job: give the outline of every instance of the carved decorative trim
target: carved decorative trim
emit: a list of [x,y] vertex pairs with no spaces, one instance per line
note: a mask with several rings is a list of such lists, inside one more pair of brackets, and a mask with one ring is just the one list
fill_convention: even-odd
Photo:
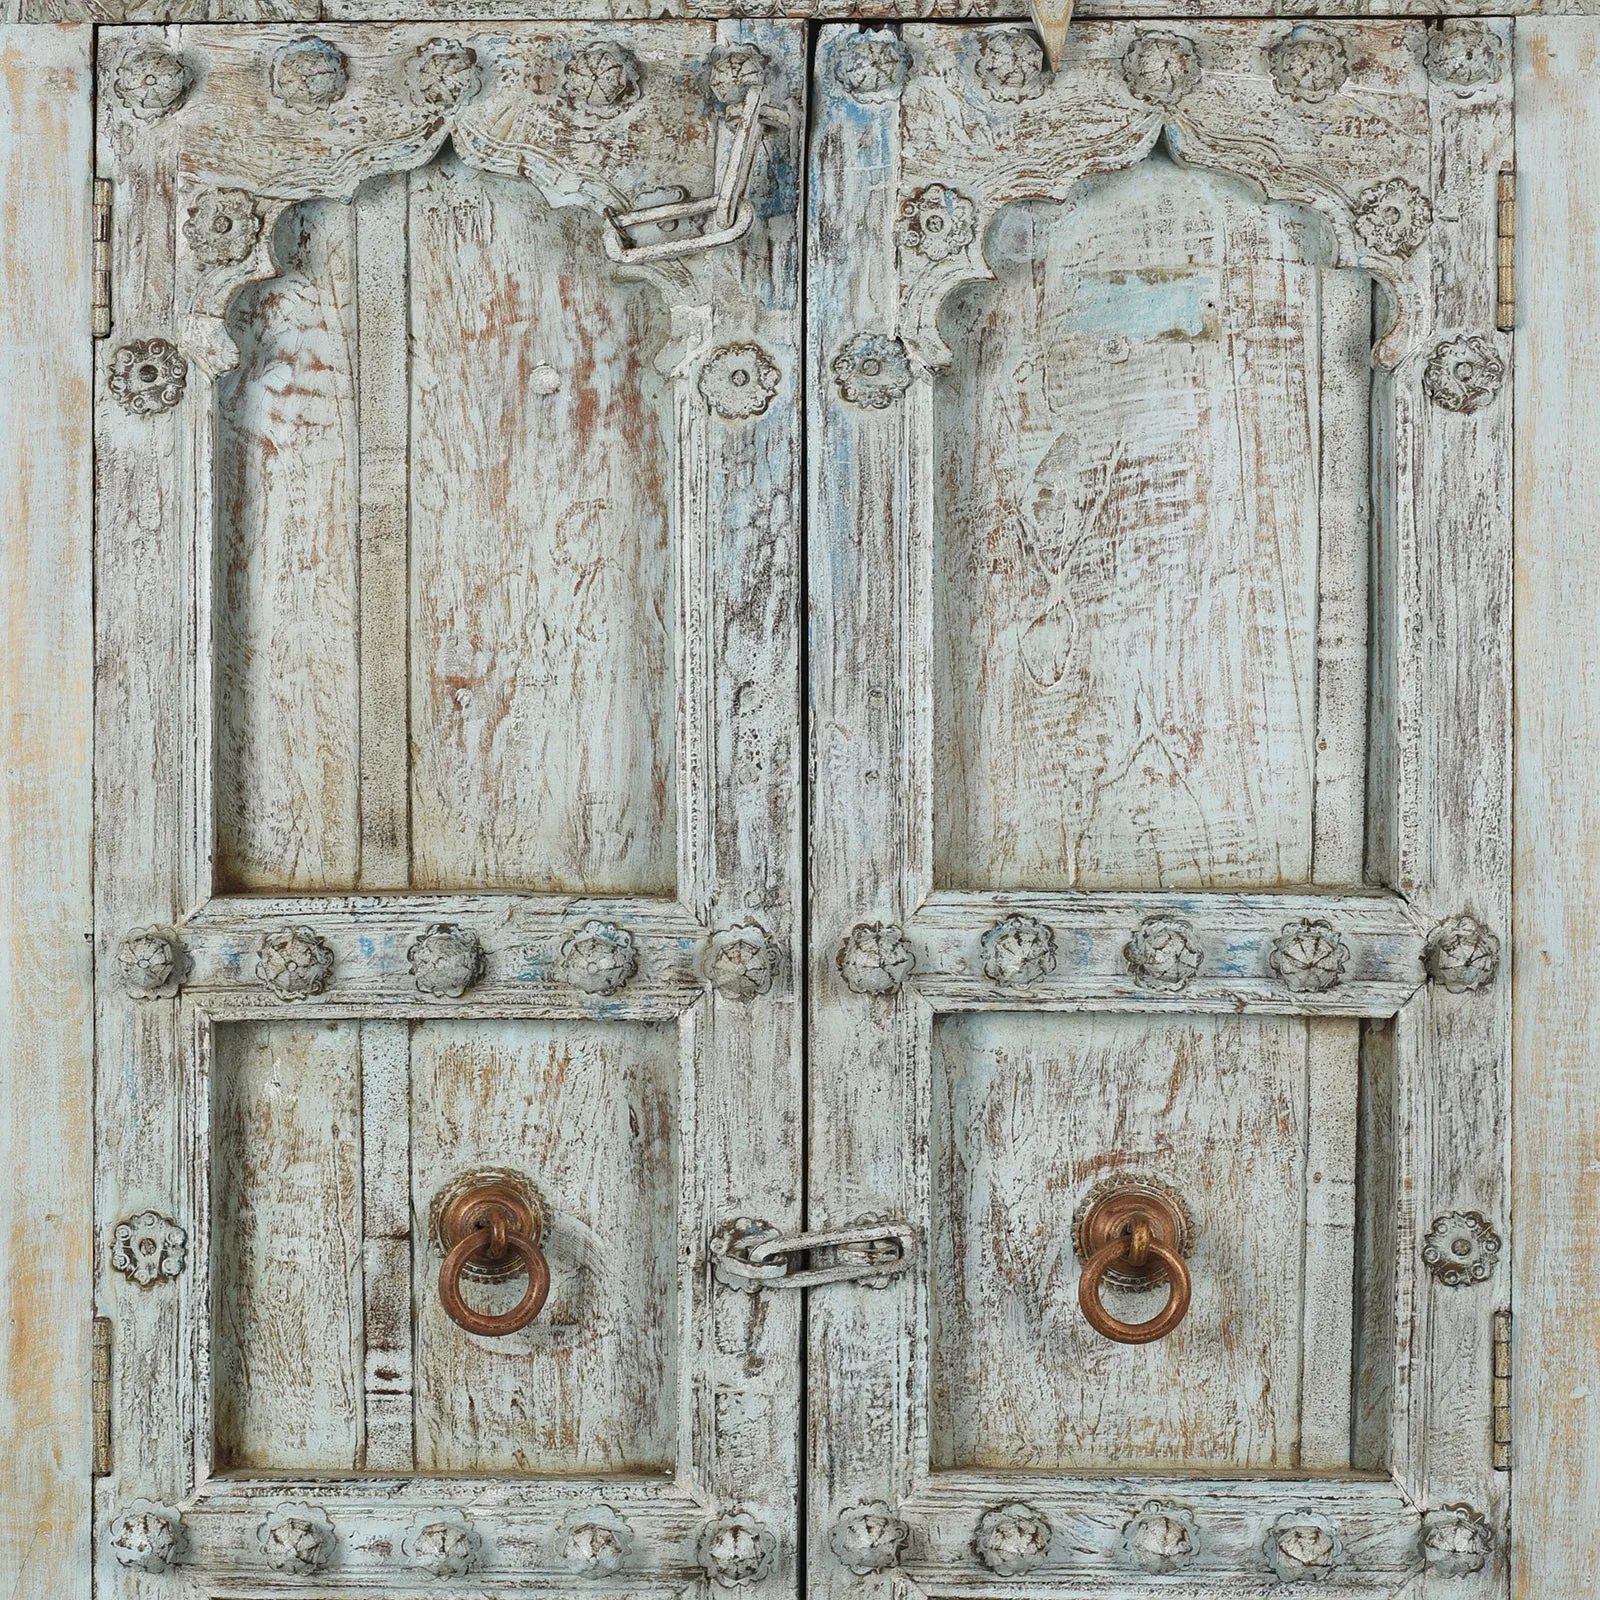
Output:
[[1362,242],[1372,251],[1395,258],[1409,257],[1420,245],[1433,219],[1433,207],[1427,196],[1403,178],[1393,178],[1364,190],[1355,208],[1353,225]]
[[871,923],[854,927],[836,955],[836,961],[846,986],[856,993],[866,995],[889,995],[897,992],[915,968],[915,956],[902,928],[893,924]]
[[1427,70],[1434,80],[1464,89],[1473,89],[1499,81],[1505,70],[1506,54],[1502,41],[1483,23],[1475,19],[1449,19],[1430,27],[1426,55]]
[[1002,103],[1019,103],[1039,97],[1044,91],[1047,81],[1044,51],[1037,36],[1030,30],[1018,28],[985,31],[979,36],[978,51],[974,72],[980,84],[991,98]]
[[1490,403],[1502,387],[1506,374],[1504,362],[1491,339],[1477,335],[1463,335],[1437,344],[1424,370],[1423,389],[1428,398],[1445,410],[1466,414],[1476,412]]
[[862,32],[843,42],[835,52],[833,69],[835,80],[850,95],[861,100],[884,99],[896,96],[903,90],[909,69],[910,52],[897,35],[883,32]]
[[113,82],[114,93],[133,115],[140,120],[154,120],[175,110],[182,102],[192,84],[192,75],[186,63],[175,53],[161,45],[146,44],[129,51],[118,66]]
[[322,993],[328,986],[335,964],[332,949],[309,927],[296,927],[277,931],[264,936],[256,967],[257,977],[282,999],[288,1001],[302,1000]]
[[600,117],[616,116],[640,99],[642,92],[642,71],[632,51],[612,41],[599,41],[584,46],[573,54],[563,70],[561,96],[570,106]]
[[1303,24],[1295,27],[1267,51],[1267,64],[1275,86],[1286,98],[1304,104],[1319,104],[1343,85],[1349,74],[1349,56],[1343,41],[1331,30],[1316,24]]
[[1485,1216],[1478,1211],[1449,1211],[1436,1218],[1424,1238],[1421,1249],[1423,1262],[1438,1281],[1449,1287],[1464,1287],[1485,1281],[1490,1277],[1502,1249],[1502,1239]]
[[1350,956],[1349,948],[1325,919],[1300,919],[1286,924],[1272,947],[1268,962],[1269,969],[1286,987],[1295,992],[1324,992],[1338,986]]
[[407,950],[407,960],[417,988],[422,993],[441,998],[460,998],[483,977],[486,962],[477,934],[453,924],[437,923],[432,925]]
[[1174,106],[1197,87],[1202,77],[1202,67],[1197,49],[1193,42],[1183,36],[1166,32],[1153,31],[1138,33],[1122,59],[1123,78],[1131,94],[1141,101],[1165,108]]
[[770,992],[776,979],[780,957],[776,944],[759,924],[738,924],[714,933],[709,942],[705,964],[705,975],[715,992],[730,1000],[747,1001]]
[[867,409],[884,410],[902,398],[910,384],[912,375],[905,346],[898,336],[877,333],[864,333],[855,336],[842,347],[832,362],[832,372],[842,399]]
[[174,345],[165,338],[132,342],[117,349],[112,356],[108,379],[109,391],[125,410],[137,415],[156,415],[178,406],[185,392],[189,364]]
[[740,43],[716,48],[712,53],[707,70],[707,84],[712,99],[717,105],[725,107],[742,103],[749,89],[765,85],[769,64],[767,56],[753,44]]
[[1159,991],[1180,992],[1199,973],[1203,960],[1203,951],[1193,936],[1190,923],[1186,919],[1158,913],[1141,920],[1122,951],[1130,972],[1141,987]]
[[1500,940],[1475,918],[1467,914],[1459,914],[1442,920],[1430,932],[1424,946],[1423,964],[1429,978],[1452,993],[1481,989],[1492,983],[1498,969],[1500,950]]
[[1193,1514],[1186,1507],[1151,1500],[1124,1528],[1124,1542],[1131,1557],[1142,1570],[1153,1575],[1165,1575],[1184,1569],[1195,1559],[1200,1547],[1200,1538]]
[[1484,1517],[1468,1504],[1453,1504],[1425,1513],[1422,1526],[1422,1542],[1424,1559],[1429,1572],[1448,1577],[1468,1576],[1483,1569],[1494,1547],[1494,1535]]
[[1050,1521],[1044,1513],[1023,1502],[1012,1502],[986,1511],[978,1522],[973,1541],[973,1553],[982,1565],[1000,1577],[1020,1576],[1037,1568],[1048,1558],[1053,1531]]
[[901,1552],[909,1536],[909,1527],[884,1500],[861,1502],[845,1510],[830,1531],[829,1540],[832,1551],[843,1566],[854,1575],[864,1576],[889,1570],[898,1564]]
[[246,261],[259,243],[263,225],[255,196],[242,189],[205,190],[189,209],[182,231],[192,253],[206,265],[230,265]]
[[146,1499],[137,1499],[112,1518],[109,1527],[110,1545],[114,1559],[120,1566],[155,1574],[167,1572],[182,1555],[184,1532],[181,1515],[177,1510]]
[[461,1577],[472,1571],[481,1562],[482,1538],[458,1510],[442,1512],[410,1531],[402,1542],[402,1552],[415,1566],[437,1578]]
[[343,97],[348,85],[348,70],[344,54],[328,40],[312,37],[293,41],[281,47],[273,57],[269,82],[271,94],[292,111],[311,113],[325,110]]
[[964,253],[976,239],[976,208],[971,200],[958,191],[943,184],[929,184],[902,200],[896,225],[896,239],[901,249],[920,255],[933,263]]
[[476,96],[483,85],[476,51],[455,40],[436,38],[418,48],[406,63],[405,74],[408,90],[415,103],[440,110],[451,110]]
[[712,352],[700,369],[697,385],[701,394],[719,416],[728,421],[748,420],[766,411],[780,386],[781,373],[777,364],[766,351],[752,341],[726,344]]
[[776,1566],[779,1546],[777,1536],[751,1513],[741,1508],[734,1509],[704,1524],[697,1545],[699,1565],[718,1586],[726,1588],[741,1587],[755,1583],[772,1572]]
[[1034,983],[1054,972],[1057,966],[1056,942],[1053,930],[1040,920],[1029,916],[1012,915],[982,935],[983,969],[989,980],[1006,985],[1025,985]]
[[593,1577],[608,1577],[621,1570],[634,1545],[634,1535],[626,1518],[606,1503],[596,1503],[569,1514],[557,1538],[562,1562],[575,1573]]
[[136,1000],[169,999],[177,994],[189,968],[187,953],[173,929],[153,926],[133,930],[119,944],[116,957],[119,976],[125,992]]
[[177,1279],[186,1265],[186,1232],[173,1218],[147,1209],[116,1224],[112,1234],[111,1266],[141,1288],[149,1288],[163,1279]]
[[332,1526],[317,1508],[302,1504],[288,1503],[279,1507],[257,1530],[258,1542],[268,1564],[277,1571],[297,1576],[311,1576],[325,1569],[331,1562],[335,1546]]
[[560,951],[560,969],[562,980],[587,993],[610,994],[624,987],[638,972],[638,959],[633,937],[627,930],[609,922],[590,920],[563,941]]
[[1308,1511],[1296,1511],[1280,1516],[1266,1538],[1264,1550],[1267,1563],[1282,1583],[1306,1583],[1327,1581],[1344,1559],[1344,1549],[1337,1531],[1330,1523]]

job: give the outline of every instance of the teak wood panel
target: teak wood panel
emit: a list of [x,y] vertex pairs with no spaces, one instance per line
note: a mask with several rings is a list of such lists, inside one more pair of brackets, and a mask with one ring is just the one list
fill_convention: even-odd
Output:
[[[1509,343],[1495,333],[1496,179],[1512,156],[1507,26],[1489,25],[1490,72],[1469,86],[1429,74],[1427,29],[1410,23],[1320,24],[1312,48],[1333,80],[1297,101],[1271,72],[1279,27],[1242,22],[1154,29],[1082,22],[1053,81],[1024,30],[909,26],[895,36],[825,28],[816,60],[810,280],[813,615],[812,1221],[836,1226],[864,1214],[908,1215],[928,1242],[931,1276],[819,1298],[810,1315],[813,1587],[858,1595],[837,1531],[860,1506],[899,1507],[906,1583],[925,1594],[985,1589],[984,1517],[1023,1499],[1030,1585],[1144,1595],[1129,1538],[1150,1502],[1193,1518],[1196,1582],[1270,1583],[1266,1541],[1279,1516],[1321,1518],[1342,1540],[1341,1581],[1381,1592],[1497,1594],[1505,1582],[1505,1482],[1489,1465],[1493,1282],[1453,1291],[1422,1266],[1423,1234],[1447,1211],[1480,1210],[1506,1232],[1507,986],[1503,967],[1470,993],[1421,982],[1424,942],[1469,915],[1503,938],[1508,921]],[[1299,239],[1250,270],[1274,343],[1239,338],[1211,381],[1241,418],[1271,418],[1271,451],[1234,451],[1288,554],[1267,617],[1305,619],[1288,657],[1315,721],[1285,813],[1311,893],[1279,901],[1338,929],[1384,905],[1393,919],[1395,989],[1285,984],[1270,929],[1246,936],[1232,886],[1069,891],[1003,882],[1017,816],[1035,854],[1018,873],[1078,883],[1068,826],[1041,868],[1048,825],[1074,802],[1043,782],[1043,803],[966,831],[989,852],[970,879],[948,881],[939,803],[989,806],[995,769],[1025,786],[1039,767],[1092,787],[1100,753],[1036,731],[1032,707],[982,717],[965,708],[996,681],[1049,693],[1070,627],[1030,660],[1025,630],[1057,603],[1049,571],[1004,590],[1052,449],[1068,467],[1070,520],[1122,469],[1075,455],[1085,434],[1116,464],[1123,432],[1170,427],[1171,372],[1207,334],[1182,295],[1217,257],[1183,258],[1220,198],[1262,238]],[[1140,1394],[1109,1384],[1093,1439],[1055,1427],[1059,1383],[1079,1381],[1044,1324],[1088,1174],[1144,1164],[1190,1188],[1223,1285],[1199,1289],[1183,1382],[1233,1375],[1162,1436]],[[1244,1060],[1197,1091],[1209,1106],[1273,1077],[1275,1028],[1315,1037],[1289,1123],[1307,1143],[1270,1202],[1215,1191],[1230,1145],[1184,1126],[1183,980],[1156,995],[1142,983],[1135,929],[1147,917],[1183,918],[1196,967],[1191,1014],[1219,1010],[1217,958],[1259,1022]],[[1156,257],[1144,280],[1126,259],[1087,327],[1099,350],[1033,332],[1053,304],[1083,304],[1074,259],[1051,252],[1075,205],[1117,207],[1117,223]],[[1302,1389],[1297,1412],[1249,1410],[1262,1378],[1205,1309],[1210,1295],[1240,1292],[1263,1251],[1296,1286],[1278,1300],[1292,1354],[1269,1340],[1273,1382]],[[1028,369],[1039,350],[1110,385],[1109,417],[1064,415],[1057,438],[1014,445],[1051,399]],[[982,464],[953,463],[950,397],[989,382],[985,399],[963,402],[999,482],[1024,480],[971,516],[951,483],[989,487]],[[1266,700],[1221,682],[1197,732],[1238,737],[1259,786]],[[1452,1504],[1471,1504],[1487,1547],[1475,1573],[1447,1580],[1423,1544]],[[1117,591],[1109,554],[1105,627],[1138,640],[1142,606],[1181,605],[1135,567]],[[1116,1106],[1140,1085],[1159,1086],[1171,1118],[1156,1129],[1102,1126],[1075,1105]],[[1115,1062],[1069,1054],[1098,1024],[1149,1040]],[[1205,506],[1196,535],[1216,541],[1241,526],[1237,492]],[[1106,334],[1127,340],[1132,394],[1149,393],[1150,419],[1121,397]],[[985,643],[951,671],[941,630],[975,622]],[[1167,681],[1214,640],[1165,632]],[[1177,347],[1135,367],[1141,314]],[[1260,388],[1266,349],[1301,378]],[[1102,724],[1130,743],[1142,731],[1126,708]],[[952,1366],[991,1403],[965,1412]],[[1303,1022],[1344,993],[1346,1023]],[[1163,1020],[1055,1015],[1162,1009]],[[1160,538],[1161,518],[1145,516],[1127,542]],[[1261,649],[1245,624],[1229,663]],[[1176,560],[1179,585],[1219,581]],[[1251,1313],[1280,1316],[1257,1287]]]
[[85,337],[91,276],[92,30],[79,27],[36,29],[0,26],[0,432],[7,442],[0,461],[0,749],[5,752],[0,794],[0,1079],[0,1435],[0,1592],[86,1600],[90,1593],[91,1335],[93,1226],[91,891],[93,729],[91,351]]
[[[97,1494],[98,1578],[108,1594],[154,1595],[168,1579],[119,1561],[112,1523],[136,1506],[180,1525],[180,1580],[218,1592],[278,1593],[302,1580],[271,1565],[261,1530],[290,1503],[327,1525],[322,1586],[353,1594],[421,1581],[405,1547],[428,1517],[459,1513],[479,1531],[484,1582],[514,1586],[572,1578],[574,1525],[614,1516],[630,1583],[665,1594],[704,1579],[724,1519],[738,1512],[763,1532],[766,1591],[791,1592],[796,1574],[797,1304],[714,1290],[704,1264],[712,1230],[750,1210],[785,1228],[799,1223],[798,250],[805,51],[798,27],[732,23],[640,28],[333,28],[343,90],[330,117],[272,88],[295,29],[109,30],[100,37],[100,164],[114,185],[115,326],[99,357],[99,727],[98,836],[99,1302],[114,1326],[114,1461]],[[523,1169],[551,1207],[552,1294],[539,1326],[498,1350],[438,1315],[429,1209],[440,1184],[481,1161]],[[660,189],[710,190],[748,77],[717,101],[706,87],[728,57],[763,75],[773,112],[754,165],[752,226],[738,245],[617,271],[607,257],[605,212]],[[184,1230],[183,1264],[144,1288],[111,1265],[110,1231],[146,1209]],[[187,364],[177,395],[129,408],[110,384],[120,351],[167,339]],[[290,1001],[271,985],[265,940],[296,927],[320,940],[333,964],[322,989]],[[481,960],[464,994],[423,990],[417,940],[441,923],[473,935]],[[181,993],[131,994],[117,954],[138,927],[177,943]],[[151,116],[144,69],[117,77],[136,50],[161,50],[183,93]]]

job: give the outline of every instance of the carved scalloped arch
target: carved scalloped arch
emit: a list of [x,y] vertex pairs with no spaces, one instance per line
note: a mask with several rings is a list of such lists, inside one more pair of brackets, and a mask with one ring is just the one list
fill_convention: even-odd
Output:
[[989,182],[979,208],[975,239],[964,252],[925,266],[901,282],[901,335],[918,368],[930,372],[946,369],[954,356],[938,330],[938,317],[948,297],[966,284],[995,278],[983,252],[987,229],[1006,206],[1032,200],[1064,202],[1085,179],[1128,169],[1148,158],[1163,140],[1175,163],[1183,168],[1232,178],[1248,186],[1265,203],[1301,204],[1316,212],[1329,227],[1338,252],[1334,266],[1363,270],[1387,290],[1394,318],[1373,346],[1373,365],[1391,369],[1426,340],[1430,303],[1425,291],[1426,247],[1406,262],[1365,251],[1354,229],[1354,201],[1311,163],[1284,160],[1267,139],[1208,139],[1186,118],[1167,122],[1153,115],[1137,140],[1068,168],[1043,173],[1036,165],[1016,166]]

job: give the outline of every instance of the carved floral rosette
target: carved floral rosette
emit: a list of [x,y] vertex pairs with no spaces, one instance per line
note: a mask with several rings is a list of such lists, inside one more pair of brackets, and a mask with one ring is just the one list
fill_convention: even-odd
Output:
[[896,239],[901,249],[935,262],[941,262],[966,251],[976,238],[976,209],[971,200],[953,188],[942,184],[929,184],[902,200],[896,225]]
[[178,108],[192,84],[192,74],[182,58],[160,44],[145,44],[130,50],[119,64],[113,79],[113,93],[138,120],[154,120]]
[[1349,57],[1344,43],[1334,31],[1316,24],[1302,24],[1293,28],[1267,52],[1268,64],[1275,88],[1288,99],[1305,104],[1319,104],[1343,85],[1349,75]]
[[1468,91],[1498,82],[1505,72],[1506,51],[1502,41],[1482,21],[1466,18],[1452,18],[1433,25],[1429,31],[1426,55],[1427,70],[1435,80]]
[[1421,1251],[1423,1262],[1437,1280],[1448,1287],[1463,1287],[1489,1279],[1504,1245],[1501,1237],[1483,1213],[1469,1210],[1445,1212],[1434,1220],[1423,1240]]
[[113,1557],[119,1566],[152,1574],[166,1573],[182,1559],[184,1544],[184,1530],[180,1511],[141,1497],[113,1515],[107,1531]]
[[302,113],[312,113],[326,109],[343,97],[348,85],[348,71],[345,57],[332,43],[319,38],[312,37],[290,41],[274,54],[270,75],[270,90],[274,97],[291,110]]
[[607,1503],[595,1503],[576,1509],[565,1518],[557,1535],[558,1552],[564,1565],[574,1573],[594,1577],[609,1577],[622,1570],[634,1545],[634,1534],[626,1518]]
[[435,1514],[409,1531],[402,1543],[402,1552],[413,1565],[436,1578],[464,1577],[481,1563],[483,1539],[460,1511],[453,1509]]
[[263,221],[254,195],[243,189],[204,189],[189,209],[182,231],[191,253],[207,266],[234,265],[247,260],[256,248],[262,233]]
[[1465,1577],[1482,1570],[1494,1548],[1494,1535],[1486,1520],[1468,1504],[1454,1504],[1426,1512],[1422,1527],[1422,1545],[1425,1564],[1429,1572],[1445,1577]]
[[899,1563],[901,1552],[909,1536],[909,1527],[885,1501],[862,1501],[844,1511],[831,1529],[829,1537],[830,1548],[843,1566],[852,1573],[861,1576],[889,1570]]
[[743,341],[724,345],[713,351],[702,366],[697,381],[699,392],[715,412],[726,421],[744,421],[765,413],[781,385],[781,373],[777,364],[765,350],[754,342]]
[[1042,46],[1032,30],[1012,27],[984,32],[979,36],[975,75],[984,89],[994,100],[1004,103],[1018,103],[1040,97],[1046,86],[1046,63]]
[[980,1519],[974,1534],[973,1551],[981,1564],[999,1577],[1008,1578],[1026,1574],[1044,1563],[1048,1558],[1053,1531],[1050,1521],[1044,1513],[1023,1502],[1012,1502],[986,1511]]
[[285,1503],[277,1508],[256,1530],[258,1543],[268,1565],[277,1571],[294,1576],[311,1576],[325,1569],[331,1560],[336,1545],[332,1526],[318,1508],[299,1503]]
[[1301,918],[1286,924],[1272,946],[1268,961],[1270,972],[1290,990],[1299,993],[1326,992],[1341,983],[1350,955],[1349,948],[1327,920]]
[[737,1588],[755,1583],[775,1570],[779,1546],[776,1534],[747,1508],[736,1507],[704,1523],[696,1547],[700,1566],[718,1587]]
[[894,924],[871,923],[858,925],[852,930],[836,955],[836,962],[846,986],[855,993],[866,995],[891,995],[899,990],[915,968],[915,956],[903,930]]
[[133,930],[119,944],[116,957],[119,976],[126,994],[137,1000],[168,999],[177,994],[188,971],[188,955],[173,929],[153,926]]
[[1504,382],[1506,374],[1505,364],[1493,341],[1482,335],[1463,335],[1438,343],[1424,369],[1423,390],[1431,401],[1447,411],[1470,414],[1482,409],[1494,399]]
[[1165,108],[1174,106],[1198,86],[1202,75],[1200,58],[1195,44],[1181,35],[1151,30],[1137,34],[1123,58],[1123,77],[1129,92],[1141,101]]
[[769,63],[764,53],[751,43],[737,43],[719,47],[713,51],[707,69],[707,85],[711,98],[717,105],[725,107],[742,103],[750,89],[765,85]]
[[831,369],[840,394],[845,401],[869,410],[884,410],[899,400],[911,384],[912,373],[905,346],[899,337],[880,333],[863,333],[855,336],[842,347],[834,358]]
[[991,981],[1006,985],[1028,985],[1052,974],[1058,965],[1054,931],[1039,919],[1022,915],[1013,915],[985,932],[981,941],[984,973]]
[[770,992],[775,981],[780,957],[776,944],[763,928],[753,922],[715,932],[708,943],[704,974],[714,990],[726,999],[748,1001]]
[[1500,950],[1500,940],[1472,915],[1460,914],[1442,920],[1430,932],[1424,945],[1423,966],[1430,980],[1452,993],[1460,993],[1484,988],[1492,982],[1498,969]]
[[1186,919],[1168,914],[1154,914],[1141,921],[1124,947],[1123,956],[1130,972],[1140,987],[1167,992],[1180,992],[1197,975],[1203,962],[1203,951],[1193,936],[1191,925]]
[[1343,1543],[1336,1529],[1325,1519],[1306,1509],[1281,1515],[1268,1534],[1264,1547],[1266,1561],[1281,1583],[1313,1583],[1329,1580],[1344,1560]]
[[848,37],[839,43],[835,51],[833,70],[835,81],[852,97],[866,101],[893,97],[903,90],[909,68],[910,51],[898,36],[892,33],[866,31]]
[[561,98],[573,108],[600,117],[616,116],[638,101],[642,94],[642,72],[636,57],[624,47],[612,41],[599,41],[580,47],[562,69]]
[[610,994],[624,987],[637,974],[639,962],[635,943],[629,931],[611,922],[591,920],[564,939],[560,950],[559,969],[562,980],[587,993]]
[[307,999],[323,992],[330,981],[335,962],[331,948],[310,928],[294,927],[276,931],[264,937],[257,963],[257,977],[283,1000],[292,1001]]
[[1153,1575],[1166,1575],[1179,1571],[1192,1563],[1201,1547],[1195,1517],[1186,1507],[1150,1500],[1124,1529],[1124,1543],[1135,1564],[1142,1570]]
[[1375,253],[1397,258],[1409,257],[1420,246],[1433,220],[1432,202],[1418,188],[1403,178],[1393,178],[1363,190],[1354,210],[1354,229],[1364,244]]
[[136,415],[154,415],[173,409],[183,397],[187,383],[188,363],[172,342],[161,338],[131,342],[117,349],[112,356],[107,381],[112,396],[129,412]]
[[419,47],[406,63],[405,78],[413,101],[419,105],[437,110],[449,110],[470,100],[478,94],[483,84],[476,50],[455,40],[436,38]]
[[112,1233],[111,1266],[141,1288],[149,1288],[163,1279],[176,1279],[186,1265],[186,1232],[174,1219],[152,1210],[145,1210],[117,1223]]
[[439,998],[459,998],[482,979],[486,960],[477,934],[453,924],[438,923],[430,926],[407,950],[408,964],[418,991]]

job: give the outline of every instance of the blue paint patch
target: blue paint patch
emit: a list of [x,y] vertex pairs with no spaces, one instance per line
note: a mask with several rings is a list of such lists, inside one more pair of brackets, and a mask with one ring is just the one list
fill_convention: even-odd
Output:
[[369,935],[362,935],[358,941],[358,948],[363,956],[370,959],[375,955],[376,949],[375,940]]
[[1197,338],[1206,331],[1208,319],[1214,319],[1215,284],[1209,275],[1184,275],[1180,277],[1130,273],[1075,277],[1071,283],[1072,303],[1063,321],[1068,331],[1093,335],[1147,338],[1174,337]]

